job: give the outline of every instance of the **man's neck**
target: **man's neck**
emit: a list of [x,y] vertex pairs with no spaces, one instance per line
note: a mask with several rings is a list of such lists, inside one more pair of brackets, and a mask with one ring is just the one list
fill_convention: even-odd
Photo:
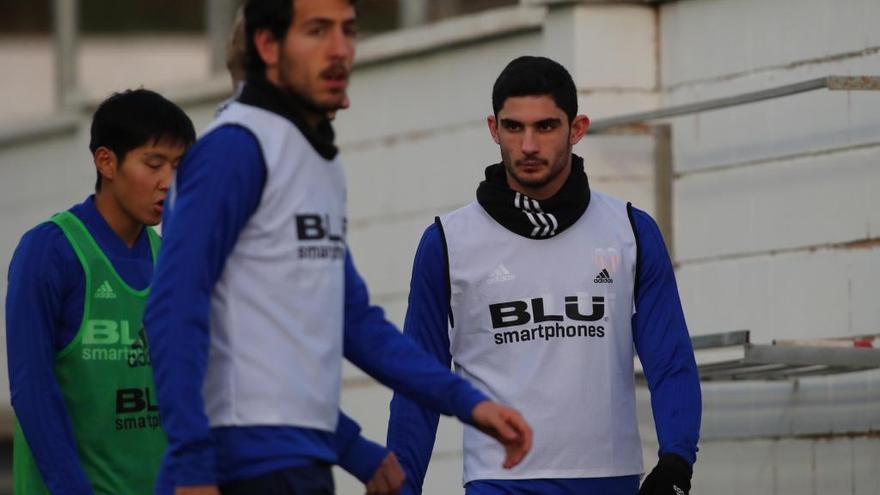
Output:
[[126,213],[108,191],[97,191],[94,197],[94,202],[96,209],[114,233],[130,248],[134,245],[143,228],[143,224],[139,223]]
[[266,80],[281,92],[287,94],[291,97],[296,99],[301,112],[301,117],[312,131],[317,131],[322,121],[326,120],[326,112],[322,112],[313,107],[306,99],[298,95],[284,85],[276,71],[267,70],[266,75]]
[[339,154],[334,142],[334,132],[325,115],[318,113],[317,109],[307,101],[288,90],[284,89],[269,78],[260,78],[256,77],[249,80],[238,99],[242,103],[259,107],[284,117],[300,130],[313,148],[326,160],[333,160]]
[[322,121],[324,121],[326,118],[325,114],[321,114],[310,111],[306,108],[303,113],[304,118],[307,124],[313,131],[317,131]]

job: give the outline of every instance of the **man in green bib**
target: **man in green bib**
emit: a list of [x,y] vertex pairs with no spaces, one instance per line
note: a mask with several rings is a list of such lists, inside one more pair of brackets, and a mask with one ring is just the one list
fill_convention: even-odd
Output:
[[152,494],[165,440],[160,425],[142,319],[160,239],[150,227],[160,223],[164,203],[178,162],[196,137],[192,122],[180,108],[153,91],[141,89],[114,94],[99,106],[92,120],[90,148],[97,171],[96,193],[82,202],[30,230],[22,237],[10,265],[6,313],[6,323],[11,394],[17,421],[14,436],[13,474],[15,495],[54,494]]

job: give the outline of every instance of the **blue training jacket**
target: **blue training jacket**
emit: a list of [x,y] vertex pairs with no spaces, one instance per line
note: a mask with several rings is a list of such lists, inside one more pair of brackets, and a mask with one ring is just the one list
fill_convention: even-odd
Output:
[[[647,213],[633,208],[639,257],[635,301],[637,311],[632,320],[634,343],[647,377],[661,453],[676,453],[693,465],[696,457],[701,415],[701,396],[696,368],[670,259],[658,227]],[[449,294],[444,242],[439,228],[433,223],[424,233],[415,256],[404,332],[446,367],[452,363],[448,330]],[[432,452],[439,417],[396,393],[392,401],[387,444],[396,454],[407,474],[405,494],[419,494]],[[473,481],[467,485],[468,494],[572,494],[587,495],[634,494],[638,486],[638,475],[599,479],[570,479]]]
[[[332,434],[308,428],[251,426],[210,428],[201,395],[208,354],[210,334],[209,317],[212,290],[242,229],[258,206],[267,173],[258,141],[248,130],[232,124],[215,128],[192,147],[178,169],[172,207],[167,209],[163,221],[163,243],[145,315],[145,322],[163,426],[170,440],[160,476],[164,486],[210,484],[254,477],[279,469],[321,463],[334,463],[344,460],[337,457]],[[345,261],[344,356],[376,379],[442,414],[453,414],[470,423],[472,408],[486,397],[425,354],[385,319],[382,309],[370,305],[367,287],[355,268],[350,254]]]

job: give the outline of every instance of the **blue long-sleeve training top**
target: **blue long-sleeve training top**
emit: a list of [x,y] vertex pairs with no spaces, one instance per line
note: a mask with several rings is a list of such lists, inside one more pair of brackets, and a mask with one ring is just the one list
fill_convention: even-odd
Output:
[[[81,264],[68,240],[57,225],[47,222],[34,227],[23,236],[9,266],[6,311],[7,352],[12,403],[18,420],[47,488],[55,495],[90,494],[92,489],[79,460],[75,438],[63,398],[54,374],[55,355],[74,339],[81,325],[84,305],[85,277]],[[124,281],[138,291],[149,285],[153,270],[152,254],[146,232],[142,232],[131,249],[118,237],[95,208],[92,196],[69,210],[81,220]]]
[[[649,215],[633,208],[639,257],[635,297],[636,311],[632,321],[634,343],[646,374],[661,453],[677,453],[690,463],[695,463],[701,414],[700,390],[692,351],[670,259],[657,225]],[[404,332],[446,367],[452,363],[448,330],[449,297],[444,242],[439,228],[433,224],[424,233],[415,256]],[[420,493],[432,452],[439,417],[396,393],[392,401],[387,444],[397,455],[406,474],[404,494]],[[576,493],[584,495],[606,495],[614,493],[634,493],[631,488],[639,486],[637,475],[601,479],[565,479],[473,481],[467,487],[479,493]]]
[[[210,427],[201,395],[210,341],[209,316],[212,290],[242,229],[259,205],[266,177],[266,167],[256,138],[242,126],[225,125],[211,131],[193,146],[178,169],[171,205],[164,214],[163,243],[145,315],[145,323],[163,425],[169,440],[161,475],[165,482],[181,486],[216,483],[252,477],[280,469],[318,463],[338,462],[333,436],[320,430],[290,426]],[[344,356],[373,377],[440,413],[452,414],[470,423],[472,408],[486,397],[433,360],[399,332],[385,318],[381,309],[370,305],[366,285],[354,267],[350,254],[345,261]]]

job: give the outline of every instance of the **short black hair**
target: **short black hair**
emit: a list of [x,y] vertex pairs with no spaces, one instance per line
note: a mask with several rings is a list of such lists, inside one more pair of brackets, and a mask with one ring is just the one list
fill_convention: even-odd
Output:
[[494,83],[492,94],[493,111],[496,116],[509,97],[549,95],[553,98],[557,106],[567,114],[570,125],[578,112],[577,89],[571,75],[561,64],[546,57],[530,56],[521,56],[510,62],[502,71]]
[[[247,0],[244,9],[246,45],[246,60],[245,64],[246,74],[250,77],[262,78],[266,67],[257,50],[254,41],[254,34],[261,29],[269,29],[276,40],[283,40],[293,20],[294,0]],[[348,0],[357,9],[359,0]]]
[[[89,147],[93,155],[101,147],[106,147],[114,153],[119,163],[123,162],[128,152],[149,142],[157,142],[165,140],[178,143],[188,147],[195,141],[195,130],[190,119],[181,108],[155,92],[143,88],[115,93],[101,103],[93,115],[91,126],[91,138]],[[98,174],[95,190],[100,190],[102,177]]]

